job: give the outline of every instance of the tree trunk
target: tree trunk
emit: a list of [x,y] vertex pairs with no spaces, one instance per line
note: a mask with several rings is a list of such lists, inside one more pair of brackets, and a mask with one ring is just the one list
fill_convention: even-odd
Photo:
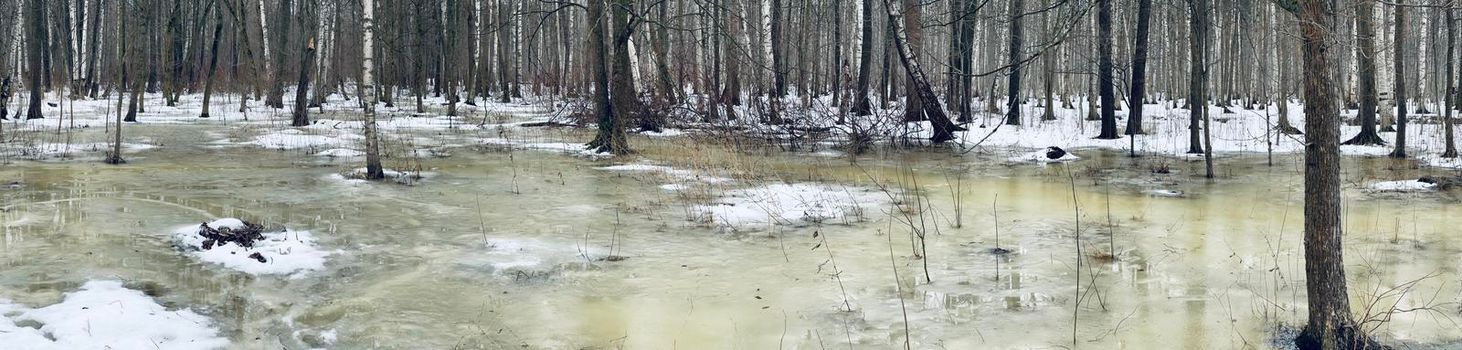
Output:
[[1207,112],[1206,91],[1207,86],[1206,49],[1206,37],[1208,10],[1207,0],[1188,0],[1190,7],[1190,70],[1189,105],[1190,111],[1189,136],[1189,154],[1200,154],[1204,152],[1200,137],[1200,122]]
[[1447,25],[1447,38],[1446,61],[1441,62],[1445,65],[1445,74],[1441,78],[1444,82],[1445,90],[1442,100],[1444,100],[1443,124],[1444,128],[1445,150],[1441,157],[1446,158],[1456,158],[1458,154],[1455,143],[1452,119],[1453,115],[1453,108],[1459,103],[1454,98],[1457,87],[1452,82],[1451,77],[1453,73],[1453,62],[1455,62],[1456,24],[1454,11],[1448,10],[1444,12]]
[[[782,16],[782,9],[781,0],[770,0],[770,20],[771,52],[773,76],[773,81],[772,96],[779,98],[786,95],[786,72],[782,45],[783,41]],[[773,118],[772,122],[776,123],[780,122],[780,118]]]
[[[920,20],[921,15],[920,0],[902,0],[903,13],[901,18],[903,22],[899,36],[898,42],[905,46],[912,52],[918,52],[923,49],[922,40],[922,32]],[[927,120],[922,107],[924,103],[918,86],[913,81],[913,74],[907,74],[905,87],[904,122],[913,122]],[[919,66],[916,60],[913,65]],[[927,79],[923,84],[928,85]]]
[[1406,7],[1403,0],[1396,0],[1397,6],[1394,7],[1394,25],[1393,42],[1394,52],[1392,53],[1394,73],[1393,91],[1393,100],[1396,106],[1396,134],[1394,151],[1389,155],[1394,158],[1407,158],[1406,150],[1408,114],[1407,106],[1406,73],[1406,33],[1408,25],[1405,13]]
[[278,17],[274,18],[275,26],[275,39],[273,44],[275,44],[274,67],[272,83],[265,104],[275,108],[284,108],[282,97],[286,76],[286,71],[285,67],[288,59],[287,48],[292,37],[290,32],[291,6],[291,0],[281,0]]
[[1369,343],[1351,321],[1342,250],[1341,189],[1339,142],[1339,109],[1334,94],[1329,48],[1332,43],[1332,23],[1334,14],[1324,0],[1300,0],[1299,5],[1300,35],[1303,41],[1305,130],[1306,134],[1305,158],[1304,247],[1308,311],[1308,324],[1296,340],[1299,349],[1368,349]]
[[861,0],[862,4],[860,14],[861,18],[859,64],[858,76],[852,98],[852,113],[857,116],[864,116],[871,115],[871,105],[868,95],[872,63],[873,29],[872,0]]
[[1010,39],[1008,51],[1008,62],[1010,69],[1007,86],[1008,90],[1008,108],[1005,123],[1009,125],[1021,125],[1021,102],[1019,98],[1021,78],[1021,52],[1023,36],[1022,18],[1024,9],[1023,0],[1012,0],[1009,7],[1010,19]]
[[300,52],[297,90],[295,92],[295,103],[291,125],[297,127],[306,126],[310,124],[308,113],[308,94],[311,68],[316,53],[315,42],[316,35],[315,31],[318,20],[315,15],[317,11],[311,3],[317,0],[300,0],[298,15],[301,20],[301,31],[306,37],[300,39]]
[[588,0],[588,6],[587,26],[590,30],[589,37],[589,57],[587,61],[591,67],[595,85],[593,90],[596,109],[598,116],[598,131],[595,139],[587,145],[590,150],[601,153],[608,153],[618,155],[630,153],[625,132],[621,118],[617,117],[609,95],[610,85],[608,74],[608,64],[605,40],[604,0]]
[[1128,117],[1125,134],[1130,135],[1145,134],[1142,127],[1144,98],[1145,94],[1145,82],[1149,29],[1149,22],[1151,11],[1151,0],[1139,0],[1133,57],[1131,82],[1131,91],[1129,95],[1130,112]]
[[1379,136],[1377,128],[1377,107],[1378,101],[1376,82],[1376,61],[1374,17],[1374,5],[1373,0],[1356,0],[1356,54],[1358,61],[1359,106],[1357,117],[1361,126],[1360,132],[1352,138],[1342,143],[1348,145],[1384,145],[1385,141]]
[[384,179],[384,174],[380,160],[379,140],[377,129],[375,105],[378,101],[375,95],[377,88],[374,78],[374,7],[373,0],[362,0],[363,14],[361,21],[363,38],[362,44],[362,74],[359,90],[362,94],[359,98],[364,110],[364,130],[366,141],[366,179],[371,180]]
[[1098,67],[1098,87],[1101,100],[1100,109],[1101,114],[1100,133],[1096,139],[1116,139],[1120,137],[1117,131],[1115,112],[1116,105],[1120,103],[1115,98],[1115,89],[1113,73],[1111,7],[1111,0],[1098,0],[1097,23]]
[[46,22],[45,18],[44,1],[40,0],[30,0],[27,6],[29,14],[25,19],[26,25],[29,30],[26,40],[28,49],[26,53],[28,81],[27,86],[30,91],[26,119],[38,119],[43,118],[42,112],[43,78],[44,73],[42,59],[45,49],[46,36],[45,31]]
[[954,124],[948,117],[933,91],[918,62],[914,52],[906,43],[907,39],[905,30],[898,23],[903,15],[899,6],[894,6],[885,0],[890,26],[893,33],[892,41],[898,52],[900,60],[908,76],[909,83],[920,98],[921,104],[917,106],[908,106],[908,108],[918,108],[927,116],[933,127],[933,133],[930,139],[935,144],[955,139],[952,132],[965,130]]
[[223,19],[222,14],[215,9],[216,15],[216,24],[211,43],[209,64],[207,69],[202,104],[200,118],[210,118],[209,109],[217,67],[219,55],[219,45],[223,27]]

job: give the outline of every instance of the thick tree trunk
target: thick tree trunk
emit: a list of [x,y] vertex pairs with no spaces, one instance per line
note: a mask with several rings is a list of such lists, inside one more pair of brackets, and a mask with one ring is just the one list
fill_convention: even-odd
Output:
[[1441,157],[1446,158],[1456,158],[1458,154],[1456,147],[1452,120],[1454,107],[1460,102],[1454,98],[1457,88],[1452,82],[1451,77],[1453,73],[1453,63],[1456,59],[1455,53],[1456,39],[1456,23],[1454,11],[1449,10],[1444,12],[1447,25],[1447,43],[1445,67],[1445,73],[1440,79],[1444,81],[1445,90],[1442,100],[1444,100],[1443,124],[1444,128],[1445,150]]
[[46,22],[45,18],[44,1],[40,0],[30,0],[26,6],[29,13],[25,18],[26,26],[29,31],[26,40],[28,49],[26,52],[29,96],[29,101],[26,114],[26,119],[38,119],[43,118],[42,109],[42,99],[44,82],[43,57],[46,39],[45,30]]
[[1358,61],[1359,106],[1357,117],[1361,126],[1360,132],[1352,138],[1342,143],[1348,145],[1384,145],[1385,141],[1378,135],[1377,118],[1377,107],[1378,101],[1376,81],[1376,61],[1374,15],[1374,0],[1356,0],[1356,54]]
[[[779,98],[786,95],[786,72],[782,44],[784,40],[783,35],[782,5],[782,0],[770,0],[770,37],[773,78],[773,87],[771,92],[774,97]],[[773,118],[772,123],[780,123],[780,118]]]
[[1121,137],[1117,131],[1117,124],[1115,114],[1115,108],[1120,102],[1116,100],[1115,95],[1114,73],[1112,47],[1111,0],[1098,0],[1097,23],[1098,65],[1098,87],[1101,100],[1100,109],[1101,116],[1100,133],[1096,139],[1116,139]]
[[219,46],[223,28],[223,18],[220,11],[216,16],[216,24],[211,43],[209,63],[206,74],[207,74],[205,81],[200,118],[210,118],[209,111],[212,93],[215,82],[215,77],[219,56]]
[[[655,40],[651,43],[655,56],[656,73],[657,82],[661,95],[664,99],[667,106],[672,106],[678,104],[680,91],[672,79],[669,66],[669,48],[670,44],[669,31],[666,27],[657,25],[652,27]],[[668,20],[668,5],[662,4],[657,6],[658,16],[661,20]]]
[[363,106],[364,112],[364,130],[366,141],[366,179],[371,180],[384,179],[384,174],[380,159],[379,140],[377,129],[375,105],[378,101],[376,97],[377,87],[374,78],[374,34],[375,30],[374,19],[374,5],[373,0],[362,0],[363,14],[361,22],[363,38],[362,53],[362,72],[359,90],[362,94],[359,98]]
[[1406,33],[1408,25],[1404,0],[1396,0],[1397,5],[1394,9],[1393,42],[1394,51],[1392,55],[1394,72],[1393,97],[1396,107],[1396,134],[1394,151],[1389,155],[1394,158],[1407,158],[1406,148],[1408,116],[1406,78]]
[[598,131],[595,139],[587,144],[588,148],[596,152],[620,155],[627,154],[631,152],[627,144],[627,139],[621,117],[616,116],[609,94],[610,86],[608,74],[608,54],[604,43],[606,39],[604,14],[605,0],[588,0],[588,6],[587,26],[590,30],[589,37],[589,56],[587,61],[591,67],[594,83],[594,100],[598,117]]
[[1208,11],[1207,0],[1188,0],[1190,7],[1190,69],[1189,106],[1190,111],[1189,136],[1189,154],[1200,154],[1204,152],[1200,135],[1200,123],[1207,111],[1207,98],[1206,38]]
[[284,108],[282,97],[284,84],[286,80],[286,67],[288,58],[287,54],[290,40],[293,37],[290,32],[291,8],[291,0],[281,0],[278,17],[274,18],[275,26],[275,48],[273,78],[268,95],[266,99],[266,104],[275,108]]
[[1131,88],[1129,95],[1130,112],[1128,117],[1125,134],[1130,135],[1145,134],[1142,127],[1143,117],[1143,107],[1144,101],[1149,29],[1149,21],[1151,13],[1151,0],[1139,0],[1134,48],[1132,61]]
[[920,96],[921,105],[907,107],[920,109],[927,117],[932,124],[933,130],[930,140],[935,144],[955,139],[952,132],[964,130],[950,120],[934,93],[918,62],[917,57],[912,49],[906,43],[907,39],[906,34],[899,22],[902,16],[899,6],[894,6],[885,0],[890,26],[893,33],[892,41],[898,52],[900,60],[908,75],[909,83],[916,94]]
[[1339,112],[1332,80],[1331,54],[1333,13],[1325,0],[1300,0],[1299,5],[1300,35],[1303,41],[1305,130],[1307,143],[1305,147],[1304,247],[1308,311],[1308,323],[1296,342],[1300,349],[1369,349],[1370,343],[1352,321],[1348,298],[1342,247],[1341,188],[1339,141]]
[[973,52],[976,23],[976,11],[981,5],[980,0],[964,0],[961,7],[954,11],[960,15],[960,21],[958,38],[959,44],[954,50],[958,50],[958,66],[962,75],[955,77],[959,90],[954,94],[960,100],[958,121],[963,124],[973,122],[974,116],[973,109],[974,74]]
[[312,0],[300,0],[298,15],[302,19],[301,32],[306,36],[300,40],[300,52],[297,90],[295,92],[294,107],[291,126],[306,126],[310,124],[308,113],[308,93],[310,81],[310,73],[316,52],[315,43],[316,34],[314,25],[318,20],[315,15],[317,10],[311,4]]
[[104,7],[102,6],[103,0],[93,0],[91,13],[92,17],[89,27],[90,33],[88,37],[87,64],[85,78],[85,83],[88,95],[93,98],[97,98],[99,87],[97,81],[97,67],[100,50],[99,39]]
[[1010,19],[1010,39],[1008,51],[1008,62],[1010,69],[1007,85],[1008,90],[1007,111],[1005,123],[1009,125],[1021,125],[1021,103],[1020,99],[1021,71],[1021,52],[1023,36],[1022,18],[1024,9],[1023,0],[1012,0],[1009,7]]

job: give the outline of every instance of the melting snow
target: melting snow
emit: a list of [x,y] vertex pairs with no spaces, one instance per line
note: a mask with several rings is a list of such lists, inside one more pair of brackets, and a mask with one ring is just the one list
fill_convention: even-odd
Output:
[[710,204],[696,206],[694,210],[700,219],[735,228],[768,223],[795,225],[805,225],[815,223],[847,223],[861,219],[865,210],[887,200],[884,194],[870,190],[809,183],[775,184],[759,187],[727,191],[721,198]]
[[1431,191],[1435,189],[1436,184],[1423,182],[1415,180],[1404,180],[1400,181],[1386,181],[1373,183],[1367,187],[1371,190],[1382,192],[1416,192]]
[[[182,350],[223,348],[229,346],[229,340],[219,336],[210,319],[188,309],[168,310],[140,291],[124,288],[120,281],[90,281],[74,292],[66,293],[64,300],[57,304],[35,309],[29,309],[0,299],[0,347],[11,349],[142,349]],[[26,323],[40,323],[38,328],[26,327]]]
[[[236,244],[222,243],[204,251],[201,246],[206,239],[199,234],[200,225],[190,225],[174,230],[174,244],[187,250],[189,254],[205,262],[221,265],[227,268],[255,275],[289,275],[293,278],[298,278],[311,271],[323,270],[325,258],[331,253],[317,249],[315,240],[309,231],[263,232],[264,239],[255,243],[251,249]],[[239,229],[245,225],[240,219],[226,218],[207,223],[210,227]],[[262,263],[248,256],[257,252],[267,260]]]

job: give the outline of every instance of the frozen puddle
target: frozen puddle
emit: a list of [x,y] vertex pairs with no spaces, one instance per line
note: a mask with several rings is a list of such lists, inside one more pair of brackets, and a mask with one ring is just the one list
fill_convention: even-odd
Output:
[[736,229],[765,224],[775,224],[799,226],[822,223],[835,224],[846,224],[863,220],[868,209],[887,201],[887,195],[873,190],[809,183],[792,184],[774,184],[758,187],[728,191],[712,203],[694,207],[693,213],[695,221],[711,223]]
[[[173,237],[175,245],[201,261],[221,265],[227,268],[255,275],[288,275],[293,278],[301,277],[311,271],[323,270],[325,259],[330,253],[318,249],[311,233],[307,231],[262,232],[263,239],[254,242],[252,247],[245,247],[235,243],[224,242],[213,244],[207,250],[204,243],[209,240],[201,235],[202,229],[201,225],[190,225],[175,230]],[[209,227],[217,229],[227,228],[233,230],[243,229],[245,225],[242,220],[231,218],[226,218],[207,223]]]
[[548,277],[563,269],[596,261],[622,259],[609,257],[602,248],[591,246],[585,246],[581,243],[566,243],[527,238],[496,238],[488,240],[486,253],[465,259],[462,263],[469,266],[484,268],[496,275],[521,280],[539,279]]
[[229,340],[219,336],[210,319],[189,309],[168,310],[140,291],[124,288],[120,281],[89,281],[78,290],[66,294],[62,302],[33,310],[0,299],[0,347],[14,349],[152,349],[172,350],[215,349],[229,346]]

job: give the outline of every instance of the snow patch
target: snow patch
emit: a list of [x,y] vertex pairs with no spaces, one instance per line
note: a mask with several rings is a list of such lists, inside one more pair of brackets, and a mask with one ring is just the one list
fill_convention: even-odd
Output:
[[[0,343],[0,347],[18,349],[150,349],[176,350],[213,349],[228,347],[229,341],[219,335],[211,320],[189,309],[168,310],[140,291],[124,288],[120,281],[89,281],[76,291],[67,293],[60,303],[36,309],[29,309],[0,299]],[[17,321],[40,323],[38,328],[17,325]]]
[[620,172],[644,172],[661,173],[672,178],[683,181],[694,181],[706,183],[723,183],[732,181],[727,178],[704,175],[695,171],[680,169],[664,166],[639,163],[634,164],[623,164],[598,168],[601,170]]
[[1149,196],[1158,197],[1169,197],[1171,198],[1184,197],[1185,193],[1181,191],[1164,189],[1151,189],[1142,191],[1142,193]]
[[710,222],[733,228],[739,228],[760,224],[772,223],[799,226],[817,223],[849,223],[863,219],[866,210],[887,200],[884,194],[868,189],[841,187],[811,183],[777,184],[729,191],[711,204],[698,205],[693,208],[697,221]]
[[1370,184],[1367,189],[1378,192],[1425,192],[1435,190],[1436,184],[1432,183],[1423,182],[1415,180],[1404,180],[1400,181],[1383,181]]
[[[252,248],[244,247],[230,243],[220,243],[210,249],[204,250],[203,245],[206,238],[200,235],[201,225],[190,225],[176,229],[173,236],[174,244],[201,261],[221,265],[227,268],[255,275],[288,275],[292,278],[300,278],[309,272],[323,270],[325,258],[332,253],[317,249],[314,237],[309,231],[295,231],[265,232],[263,240],[255,242]],[[244,221],[232,218],[225,218],[208,223],[209,227],[239,229],[244,227]],[[250,256],[256,252],[266,260],[261,262]]]
[[335,149],[330,149],[316,153],[314,155],[334,158],[352,158],[365,156],[365,153],[357,150],[342,148],[333,148]]

